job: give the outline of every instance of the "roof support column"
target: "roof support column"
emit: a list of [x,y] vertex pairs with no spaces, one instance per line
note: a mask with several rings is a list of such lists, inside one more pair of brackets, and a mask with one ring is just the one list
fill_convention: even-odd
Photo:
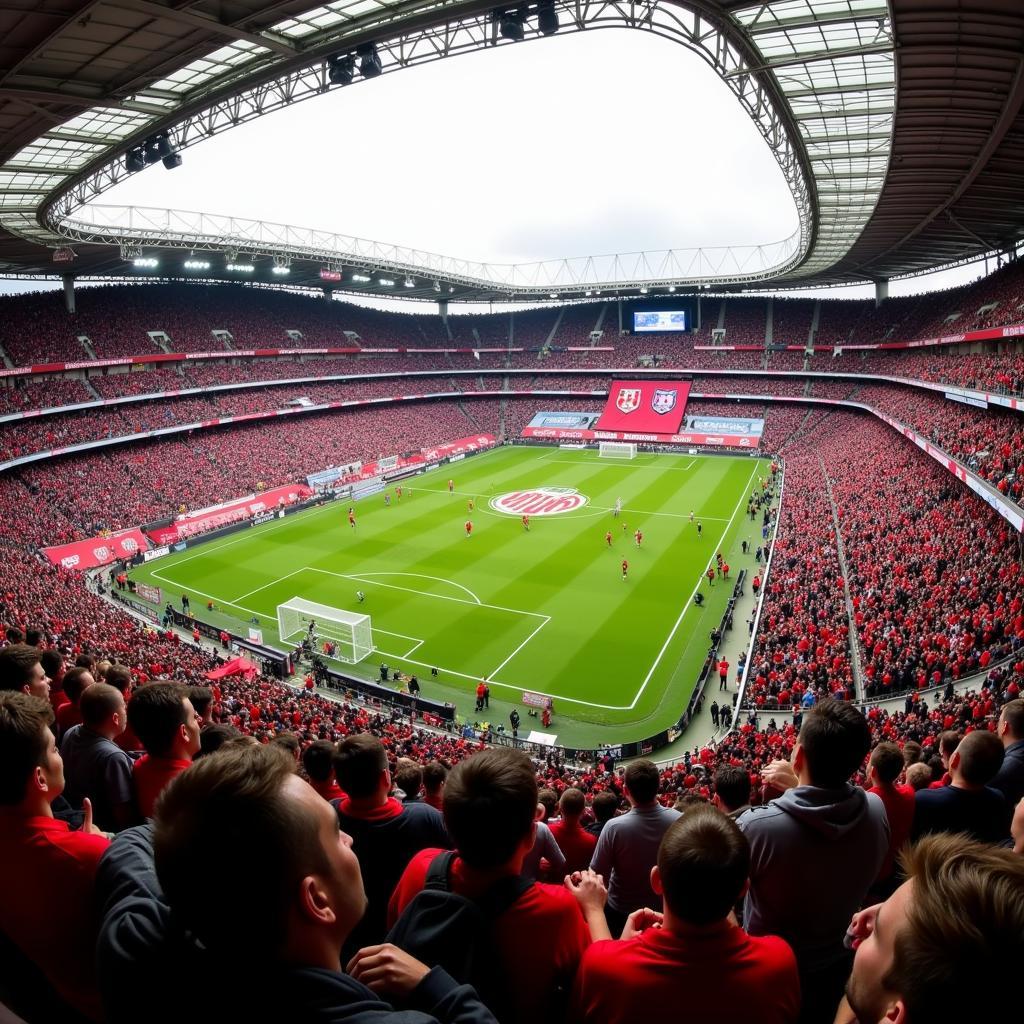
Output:
[[877,309],[889,296],[889,283],[888,279],[879,279],[874,281],[875,289],[875,303]]
[[66,311],[70,314],[75,314],[76,308],[74,286],[74,274],[63,274],[62,279],[65,305]]

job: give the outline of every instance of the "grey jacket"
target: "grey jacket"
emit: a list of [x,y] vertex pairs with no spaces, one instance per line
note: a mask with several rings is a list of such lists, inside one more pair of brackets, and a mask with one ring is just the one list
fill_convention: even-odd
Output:
[[753,935],[777,934],[790,943],[804,972],[827,967],[844,957],[843,938],[851,919],[878,873],[888,849],[889,828],[885,808],[878,797],[848,783],[838,790],[799,785],[766,805],[750,809],[737,821],[751,845],[751,882],[744,906],[744,926]]

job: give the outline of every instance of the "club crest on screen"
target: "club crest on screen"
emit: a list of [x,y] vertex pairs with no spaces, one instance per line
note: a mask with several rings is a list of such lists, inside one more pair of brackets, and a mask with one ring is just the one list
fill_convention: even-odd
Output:
[[665,414],[669,412],[676,406],[677,400],[677,389],[656,389],[653,394],[651,402],[651,407],[654,412],[660,414]]
[[619,411],[625,414],[631,413],[640,407],[642,393],[640,388],[621,388],[616,399],[616,406]]

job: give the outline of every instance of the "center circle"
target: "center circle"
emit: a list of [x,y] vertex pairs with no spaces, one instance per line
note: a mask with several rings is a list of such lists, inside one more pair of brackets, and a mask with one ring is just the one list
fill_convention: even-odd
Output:
[[491,498],[489,502],[490,507],[497,512],[513,516],[547,516],[558,515],[574,511],[586,505],[590,499],[571,488],[547,487],[539,487],[508,492]]

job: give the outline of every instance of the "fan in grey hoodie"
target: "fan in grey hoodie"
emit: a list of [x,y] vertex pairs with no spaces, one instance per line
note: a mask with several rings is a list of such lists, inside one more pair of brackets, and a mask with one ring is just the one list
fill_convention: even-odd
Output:
[[822,1019],[836,1008],[851,958],[843,939],[852,914],[858,910],[885,857],[890,833],[884,805],[877,797],[846,781],[861,765],[870,745],[870,732],[864,716],[849,704],[825,699],[807,713],[790,763],[776,762],[764,771],[765,782],[787,791],[767,805],[748,810],[737,822],[751,846],[751,881],[744,907],[744,927],[753,935],[775,934],[785,939],[796,952],[804,991],[804,1020]]

